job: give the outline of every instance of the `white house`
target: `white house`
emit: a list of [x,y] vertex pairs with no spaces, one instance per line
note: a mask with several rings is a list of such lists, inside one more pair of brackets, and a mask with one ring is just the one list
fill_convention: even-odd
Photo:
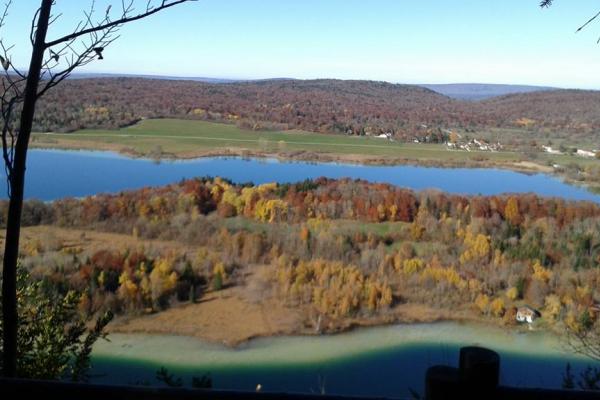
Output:
[[536,310],[528,306],[524,306],[518,308],[516,316],[516,320],[521,323],[526,322],[530,324],[534,322],[537,318],[541,317],[541,314]]
[[392,133],[384,133],[382,134],[381,134],[375,137],[380,138],[391,140],[392,140]]
[[558,150],[554,149],[550,146],[542,146],[543,150],[548,153],[551,154],[562,154],[562,152]]
[[596,153],[592,151],[582,150],[583,149],[578,149],[576,153],[578,156],[587,157],[595,157]]

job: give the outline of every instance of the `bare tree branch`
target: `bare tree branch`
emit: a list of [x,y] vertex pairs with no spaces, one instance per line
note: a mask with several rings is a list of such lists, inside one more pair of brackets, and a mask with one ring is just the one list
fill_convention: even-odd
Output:
[[[94,17],[97,13],[95,0],[91,0],[89,9],[83,11],[84,17],[77,25],[72,34],[63,37],[50,42],[45,45],[50,51],[44,64],[42,76],[43,80],[42,87],[38,93],[38,97],[42,96],[49,90],[67,78],[76,68],[86,65],[95,59],[102,59],[102,52],[119,37],[116,33],[123,24],[147,17],[161,11],[180,4],[197,0],[176,0],[172,1],[162,0],[159,6],[154,6],[151,0],[146,1],[145,11],[132,16],[134,9],[134,0],[121,0],[120,18],[111,21],[110,12],[112,8],[110,4],[98,22],[94,21]],[[87,37],[88,40],[76,41],[83,37]],[[59,45],[63,45],[58,49],[51,49]],[[55,22],[60,15],[50,21]]]
[[123,17],[114,21],[110,21],[78,31],[46,43],[47,48],[54,46],[63,42],[71,40],[84,35],[103,30],[108,29],[112,27],[121,25],[144,18],[171,7],[188,2],[194,2],[198,0],[175,0],[170,2],[166,0],[162,0],[161,5],[157,7],[151,7],[149,1],[145,12],[139,14],[134,16],[128,16],[127,14],[132,10],[133,0],[132,0],[129,6],[125,6],[124,0],[122,1],[123,13]]
[[[575,33],[579,32],[589,25],[591,23],[597,19],[600,15],[600,11],[599,11],[584,24],[577,29]],[[600,37],[597,41],[597,43],[600,43]]]
[[569,333],[568,346],[574,353],[585,356],[594,360],[600,362],[600,339],[597,334],[589,333]]
[[41,8],[38,8],[33,17],[31,22],[30,37],[30,41],[33,46],[35,38],[35,33],[37,28],[36,21],[37,23],[38,16],[41,10]]
[[[586,22],[577,29],[576,32],[577,33],[581,31],[587,27],[590,24],[600,17],[600,11],[599,11],[594,15]],[[539,5],[543,8],[548,8],[552,6],[553,4],[553,0],[542,0]],[[597,41],[597,43],[600,43],[600,37]]]
[[[76,69],[102,57],[102,51],[120,37],[116,34],[123,25],[149,16],[177,5],[197,0],[157,0],[158,5],[154,6],[151,0],[145,1],[145,11],[134,15],[134,0],[121,0],[120,18],[111,20],[111,5],[101,14],[97,15],[95,0],[91,0],[90,6],[71,34],[47,42],[48,27],[60,20],[62,14],[54,15],[51,12],[56,0],[40,0],[41,5],[34,14],[31,24],[30,38],[32,51],[28,70],[24,73],[16,69],[11,61],[10,52],[12,46],[5,44],[0,37],[0,65],[4,71],[0,70],[0,83],[1,87],[0,104],[2,155],[8,181],[9,203],[4,244],[2,292],[2,320],[4,328],[2,337],[4,350],[2,362],[4,375],[13,378],[16,374],[18,313],[16,295],[16,267],[19,254],[19,244],[25,182],[26,159],[32,130],[37,100],[49,90],[64,80]],[[5,9],[0,15],[0,29],[4,25],[12,0],[6,0]]]

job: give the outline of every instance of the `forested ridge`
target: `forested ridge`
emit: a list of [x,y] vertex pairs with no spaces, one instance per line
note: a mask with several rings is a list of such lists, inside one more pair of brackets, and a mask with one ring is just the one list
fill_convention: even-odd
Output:
[[236,185],[220,179],[195,179],[168,186],[78,199],[65,199],[51,203],[27,202],[24,212],[24,223],[124,234],[185,244],[190,250],[159,250],[150,247],[124,248],[118,245],[91,250],[59,243],[54,235],[24,243],[23,264],[34,278],[44,281],[55,290],[75,289],[81,294],[80,311],[89,315],[108,309],[121,314],[156,312],[181,302],[193,301],[204,293],[231,285],[245,287],[253,301],[275,298],[304,315],[307,324],[316,324],[323,329],[334,329],[347,318],[371,318],[391,315],[400,304],[421,304],[448,312],[510,324],[514,323],[516,308],[526,303],[542,311],[543,321],[550,327],[565,326],[580,330],[596,322],[590,310],[599,299],[600,275],[600,208],[597,204],[539,197],[534,195],[463,196],[434,192],[416,192],[388,185],[326,178],[294,184]]
[[133,78],[70,79],[40,100],[35,123],[35,131],[71,131],[83,128],[116,128],[130,125],[142,119],[171,117],[209,120],[236,124],[243,128],[288,130],[299,129],[316,132],[340,133],[356,135],[390,133],[402,141],[429,135],[433,140],[442,139],[444,129],[480,130],[490,128],[520,128],[531,132],[531,139],[552,132],[554,136],[595,138],[600,128],[600,92],[577,90],[559,90],[509,95],[478,102],[455,100],[421,87],[368,81],[316,80],[274,80],[215,84],[192,81]]

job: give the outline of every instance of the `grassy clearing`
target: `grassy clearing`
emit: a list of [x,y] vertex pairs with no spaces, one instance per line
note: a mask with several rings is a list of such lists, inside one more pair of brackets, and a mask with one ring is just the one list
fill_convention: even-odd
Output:
[[372,223],[350,220],[337,220],[333,223],[331,223],[329,228],[336,234],[342,234],[351,235],[356,233],[369,234],[373,234],[379,236],[384,236],[390,234],[404,232],[411,225],[404,222],[386,222]]
[[342,155],[379,156],[410,159],[449,161],[486,160],[504,162],[518,161],[519,155],[513,152],[474,152],[448,151],[444,145],[403,143],[393,142],[378,138],[353,137],[297,131],[276,132],[244,130],[232,125],[200,121],[169,119],[145,120],[133,126],[117,130],[93,130],[87,129],[65,134],[51,133],[34,135],[34,145],[40,147],[57,147],[95,149],[132,150],[137,153],[147,155],[160,151],[178,156],[191,156],[219,150],[246,150],[273,153],[282,153],[296,151],[304,151]]
[[[377,236],[383,236],[396,233],[403,233],[409,228],[410,224],[403,222],[384,222],[370,223],[361,221],[340,219],[335,221],[314,219],[307,224],[313,232],[322,231],[326,231],[336,235],[352,235],[356,233],[369,234],[373,234]],[[228,218],[221,220],[225,228],[236,231],[241,230],[258,233],[273,229],[280,227],[288,227],[291,225],[285,224],[279,224],[260,222],[244,217],[238,216],[236,217]]]

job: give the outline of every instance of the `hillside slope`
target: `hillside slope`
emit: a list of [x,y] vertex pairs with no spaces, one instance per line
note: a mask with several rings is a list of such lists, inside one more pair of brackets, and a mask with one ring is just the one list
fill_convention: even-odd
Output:
[[354,134],[371,134],[392,133],[399,139],[428,136],[435,141],[444,135],[443,128],[454,129],[522,128],[535,132],[551,132],[563,135],[581,134],[594,138],[600,130],[600,92],[565,90],[546,91],[505,96],[478,102],[456,100],[418,86],[366,81],[317,80],[279,80],[214,84],[202,82],[135,78],[97,78],[66,81],[42,99],[39,106],[35,126],[36,131],[69,131],[84,128],[115,128],[129,125],[142,119],[171,117],[209,120],[236,124],[240,127],[254,129],[301,129],[309,131]]

